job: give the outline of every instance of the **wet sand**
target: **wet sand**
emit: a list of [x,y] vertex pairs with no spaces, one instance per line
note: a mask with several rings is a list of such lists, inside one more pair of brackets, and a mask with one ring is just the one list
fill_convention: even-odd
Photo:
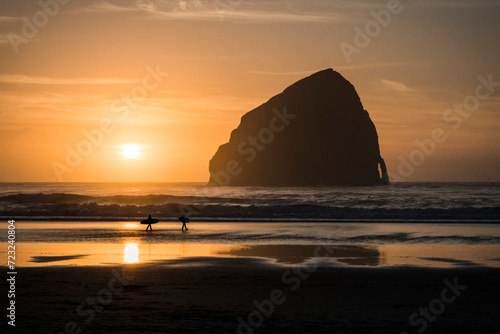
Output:
[[[208,258],[204,257],[165,261],[152,264],[138,264],[121,267],[46,267],[18,268],[16,287],[16,328],[12,333],[89,333],[340,333],[414,333],[425,328],[425,333],[498,333],[499,327],[500,269],[476,266],[447,268],[395,267],[362,268],[356,267],[317,267],[304,264],[280,266],[258,258]],[[6,291],[6,281],[2,280],[2,291]],[[409,318],[414,312],[413,325],[409,324]],[[4,308],[7,298],[2,298]]]

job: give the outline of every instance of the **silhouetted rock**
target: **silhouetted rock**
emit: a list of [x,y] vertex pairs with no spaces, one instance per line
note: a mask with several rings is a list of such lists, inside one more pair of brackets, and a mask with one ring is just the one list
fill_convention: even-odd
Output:
[[[232,131],[229,143],[221,145],[209,164],[210,185],[253,186],[302,186],[345,185],[349,186],[386,184],[388,180],[384,162],[380,155],[377,132],[375,127],[363,105],[352,84],[331,68],[314,74],[295,83],[262,105],[244,115],[238,128]],[[385,174],[382,178],[381,171]]]

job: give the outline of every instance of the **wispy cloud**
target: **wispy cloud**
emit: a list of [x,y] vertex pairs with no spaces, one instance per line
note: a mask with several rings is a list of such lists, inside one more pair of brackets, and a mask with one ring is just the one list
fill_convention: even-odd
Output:
[[398,81],[397,81],[382,79],[381,81],[384,86],[389,89],[392,90],[403,93],[406,93],[414,91],[415,90],[411,89],[404,84]]
[[0,16],[0,23],[3,22],[9,22],[19,20],[19,18],[15,17],[4,16]]
[[125,13],[136,12],[137,15],[148,14],[155,19],[174,20],[181,20],[179,19],[206,21],[217,21],[221,19],[241,22],[262,23],[285,23],[290,22],[301,23],[328,23],[345,21],[345,17],[341,14],[334,11],[308,11],[288,8],[281,3],[269,2],[265,1],[257,5],[253,4],[250,5],[245,1],[240,4],[231,5],[231,2],[218,2],[214,0],[208,0],[204,1],[196,0],[188,1],[184,0],[176,1],[154,0],[139,0],[131,2],[129,1],[124,2],[100,1],[84,8],[79,8],[78,12],[106,12]]
[[318,71],[318,70],[298,71],[287,71],[283,72],[275,71],[260,71],[257,70],[253,71],[245,71],[244,73],[261,75],[278,76],[290,76],[303,75],[307,75],[312,74]]
[[90,4],[86,6],[80,7],[73,11],[80,13],[106,12],[130,12],[139,11],[140,7],[132,4],[126,5],[126,3],[119,4],[115,4],[110,2],[104,1],[99,1]]
[[337,66],[332,69],[337,70],[360,70],[372,68],[394,67],[399,66],[421,66],[426,64],[413,64],[409,63],[393,62],[388,62],[386,63],[375,63],[365,64],[355,65]]
[[[481,8],[500,7],[500,2],[496,0],[438,0],[426,1],[422,0],[414,1],[408,0],[400,2],[402,6],[408,6],[415,5],[421,7],[431,7],[462,8],[466,9],[469,8]],[[317,5],[321,4],[324,6],[333,7],[338,9],[357,10],[368,10],[382,8],[387,8],[388,0],[337,0],[333,1],[329,0],[316,1]],[[293,2],[293,0],[288,1]]]
[[[308,75],[312,74],[321,70],[322,69],[310,69],[312,70],[290,71],[273,71],[257,70],[245,71],[244,73],[261,75],[278,76],[289,76],[304,75]],[[398,66],[407,66],[412,65],[407,63],[375,63],[371,64],[365,64],[349,66],[332,66],[331,68],[336,71],[347,70],[361,70],[369,68],[393,67]]]
[[428,7],[442,7],[462,9],[479,8],[487,8],[500,7],[500,2],[496,0],[477,0],[473,1],[467,0],[436,0],[432,1],[423,1],[422,4]]
[[301,23],[330,23],[341,22],[345,20],[340,15],[334,14],[306,13],[292,13],[270,12],[258,10],[235,10],[221,13],[216,11],[201,12],[199,13],[193,12],[190,14],[184,14],[186,18],[197,18],[201,19],[208,18],[219,18],[222,14],[225,20],[229,20],[242,21],[254,23],[285,23],[290,22]]
[[137,81],[133,80],[114,78],[77,78],[73,79],[63,78],[54,78],[38,76],[31,76],[15,74],[16,75],[0,75],[0,82],[8,84],[26,84],[49,85],[97,85],[120,84],[124,84],[137,83]]

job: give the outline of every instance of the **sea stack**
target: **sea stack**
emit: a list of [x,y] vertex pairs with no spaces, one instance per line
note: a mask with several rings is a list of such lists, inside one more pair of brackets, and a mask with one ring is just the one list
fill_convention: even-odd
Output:
[[326,69],[296,82],[260,106],[243,115],[240,125],[232,131],[229,142],[221,145],[209,163],[210,178],[209,185],[217,186],[366,186],[386,184],[389,182],[384,161],[380,155],[377,131],[362,103],[353,85],[337,72],[331,69]]

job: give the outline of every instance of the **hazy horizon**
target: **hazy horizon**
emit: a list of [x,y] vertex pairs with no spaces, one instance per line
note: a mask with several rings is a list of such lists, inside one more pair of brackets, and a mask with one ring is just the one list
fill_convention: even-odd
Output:
[[[318,71],[332,67],[353,84],[377,129],[381,152],[393,181],[422,182],[500,182],[500,63],[499,1],[293,1],[141,0],[113,1],[47,1],[23,3],[4,2],[0,4],[0,119],[1,139],[0,182],[208,182],[208,164],[218,147],[226,142],[244,114],[257,107],[295,82]],[[67,164],[68,149],[86,153]],[[434,141],[433,132],[439,131],[439,142]]]

